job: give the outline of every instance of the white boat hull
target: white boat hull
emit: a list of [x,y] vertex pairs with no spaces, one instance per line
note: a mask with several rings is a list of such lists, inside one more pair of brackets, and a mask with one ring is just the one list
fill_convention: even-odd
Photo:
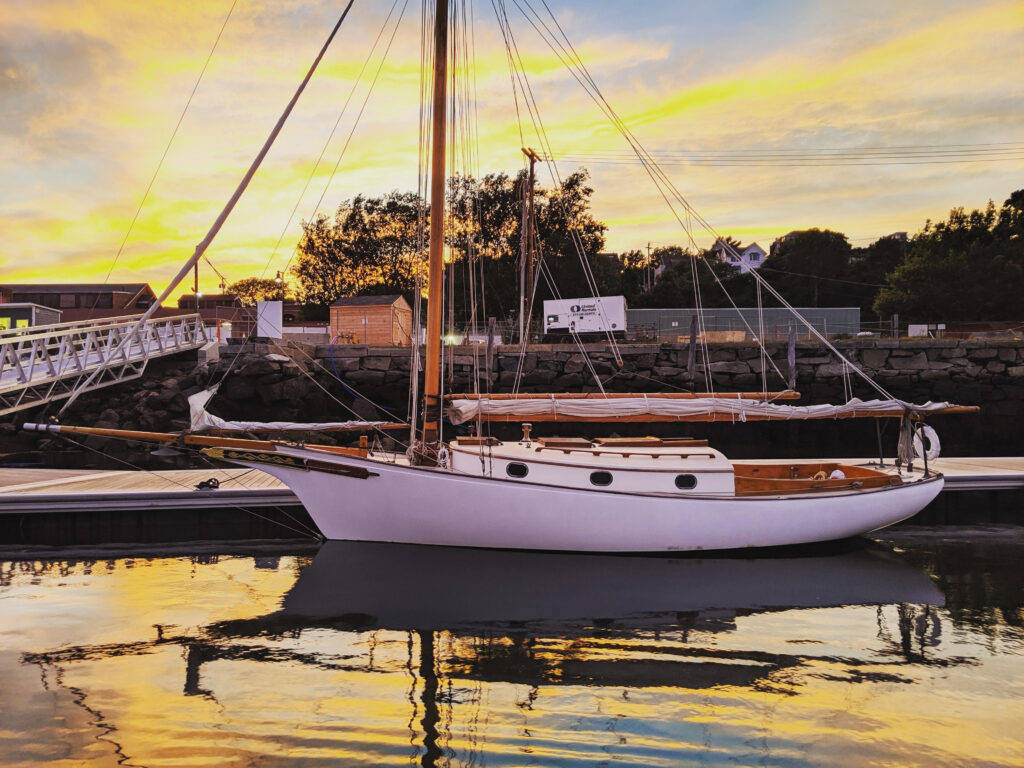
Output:
[[409,466],[347,456],[325,457],[324,452],[279,445],[275,454],[331,463],[345,470],[368,470],[369,477],[357,477],[296,467],[238,461],[274,475],[294,491],[326,539],[517,549],[601,552],[668,552],[781,546],[841,539],[883,528],[913,516],[939,494],[944,482],[940,475],[883,488],[781,497],[688,496],[630,493],[562,487],[460,474],[438,469]]

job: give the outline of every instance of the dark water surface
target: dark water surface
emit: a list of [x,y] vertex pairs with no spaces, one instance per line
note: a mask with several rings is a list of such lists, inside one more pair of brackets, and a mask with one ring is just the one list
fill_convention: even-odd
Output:
[[296,766],[300,765],[569,766],[1024,765],[1024,527],[902,529],[869,546],[809,550],[768,557],[675,558],[534,554],[354,543],[196,546],[172,551],[61,550],[59,554],[0,553],[0,766]]

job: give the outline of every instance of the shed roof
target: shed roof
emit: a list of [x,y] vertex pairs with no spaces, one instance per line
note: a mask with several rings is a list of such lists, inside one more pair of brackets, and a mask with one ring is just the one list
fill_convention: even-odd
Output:
[[408,307],[402,295],[398,294],[392,295],[373,295],[346,297],[340,298],[331,304],[332,307],[366,307],[391,306],[400,301]]

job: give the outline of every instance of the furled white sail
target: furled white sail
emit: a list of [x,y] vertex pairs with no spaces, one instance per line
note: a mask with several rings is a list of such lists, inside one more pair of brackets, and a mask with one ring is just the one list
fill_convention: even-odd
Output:
[[568,420],[580,419],[609,420],[640,417],[677,418],[681,420],[722,416],[724,420],[741,422],[751,419],[795,420],[884,416],[898,417],[908,412],[921,414],[942,412],[958,407],[946,402],[915,404],[899,400],[875,400],[865,401],[855,398],[842,405],[819,405],[795,406],[723,396],[688,399],[662,398],[655,394],[612,398],[601,397],[560,399],[553,395],[548,398],[508,399],[455,399],[449,403],[448,416],[456,424],[483,418],[524,418],[553,417]]
[[218,387],[214,386],[191,395],[188,399],[190,411],[190,431],[195,432],[211,430],[248,431],[290,431],[345,430],[383,426],[389,423],[378,421],[373,422],[356,420],[341,422],[310,423],[296,422],[228,421],[209,413],[205,407],[216,392]]

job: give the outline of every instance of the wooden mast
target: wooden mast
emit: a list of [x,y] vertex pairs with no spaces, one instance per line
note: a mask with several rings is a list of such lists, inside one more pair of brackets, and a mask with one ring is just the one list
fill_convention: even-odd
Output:
[[438,440],[440,412],[440,366],[443,277],[444,216],[446,176],[446,104],[448,0],[436,0],[434,26],[434,79],[433,88],[429,252],[428,293],[422,443],[429,454],[433,454]]

